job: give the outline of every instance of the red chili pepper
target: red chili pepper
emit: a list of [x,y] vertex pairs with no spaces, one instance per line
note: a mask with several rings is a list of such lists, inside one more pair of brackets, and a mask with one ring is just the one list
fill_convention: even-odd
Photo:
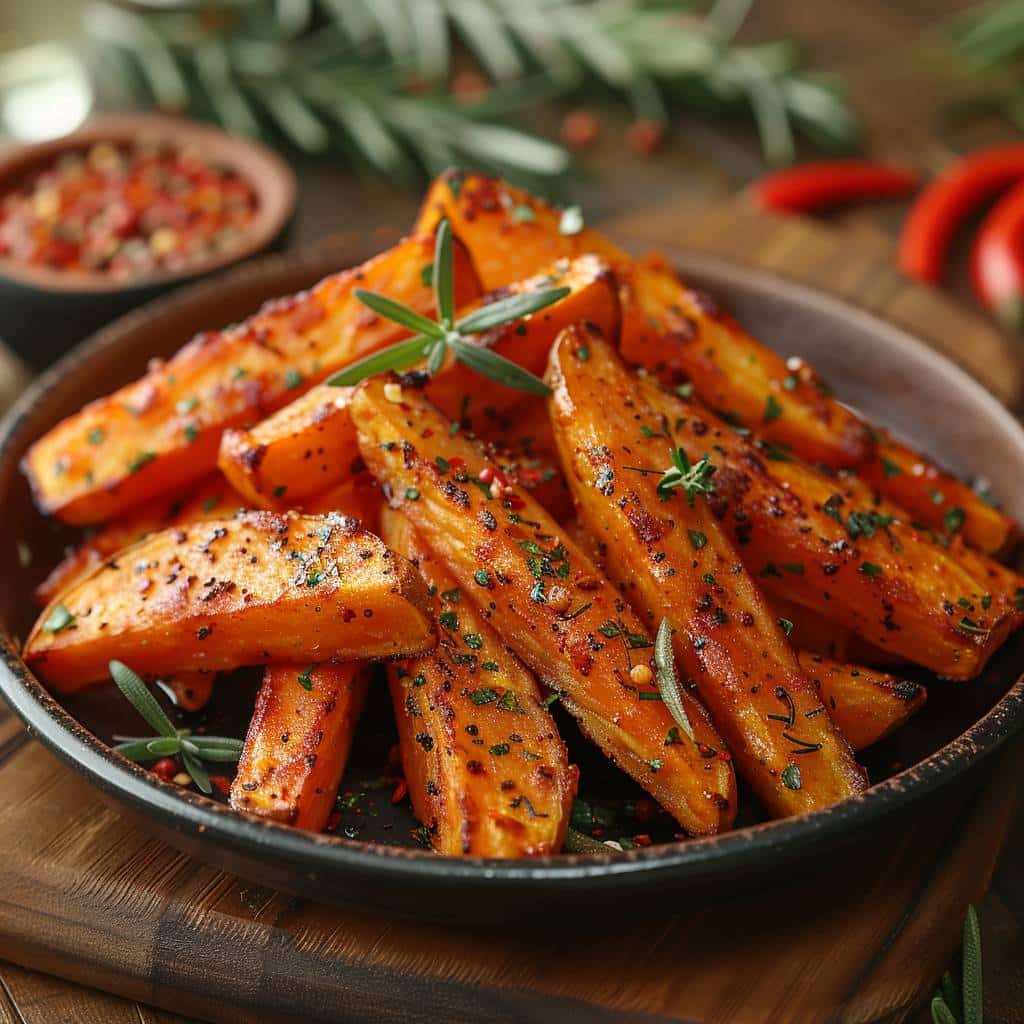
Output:
[[1024,182],[1016,186],[996,204],[981,226],[972,251],[971,272],[973,289],[980,302],[995,313],[1004,324],[1016,330],[1024,326]]
[[940,283],[944,274],[949,249],[960,224],[983,204],[1004,189],[1024,178],[1024,143],[982,149],[956,162],[925,189],[912,206],[902,228],[899,253],[900,268],[910,277],[932,284]]
[[751,198],[762,209],[780,212],[804,212],[846,203],[876,199],[904,196],[914,191],[920,183],[917,175],[909,170],[861,160],[836,160],[814,162],[772,173],[755,182],[750,191]]

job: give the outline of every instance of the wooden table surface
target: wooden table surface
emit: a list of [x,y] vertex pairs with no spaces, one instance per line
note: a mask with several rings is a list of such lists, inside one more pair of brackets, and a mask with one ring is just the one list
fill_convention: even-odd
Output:
[[[949,79],[928,58],[924,28],[945,12],[965,6],[948,0],[849,0],[841,5],[794,4],[779,0],[762,0],[756,5],[749,32],[762,38],[792,35],[804,41],[815,65],[844,73],[853,85],[856,103],[865,120],[867,152],[934,171],[959,151],[1017,136],[1004,124],[989,117],[951,128],[942,123],[940,107],[955,91]],[[663,204],[681,199],[718,200],[731,195],[763,169],[755,145],[743,130],[724,130],[684,117],[672,143],[653,161],[633,157],[622,146],[621,125],[609,118],[604,136],[587,163],[591,176],[576,188],[591,221],[657,212]],[[991,888],[982,905],[986,979],[986,1020],[1000,1024],[1019,1020],[1024,1009],[1024,814],[1018,812]],[[359,180],[340,168],[301,165],[302,199],[292,245],[301,246],[332,232],[377,233],[383,241],[409,224],[417,199],[377,182]],[[187,1019],[10,964],[0,963],[0,1024],[128,1024],[180,1024]],[[838,215],[833,222],[854,255],[875,261],[888,258],[902,209],[896,205]],[[1006,392],[1011,404],[1020,405],[1020,384],[996,371],[984,350],[967,354],[979,375]],[[25,384],[28,374],[5,353],[0,352],[0,407]],[[969,304],[962,270],[954,277],[952,291],[965,305]],[[1013,344],[999,347],[1001,352],[1014,352]]]

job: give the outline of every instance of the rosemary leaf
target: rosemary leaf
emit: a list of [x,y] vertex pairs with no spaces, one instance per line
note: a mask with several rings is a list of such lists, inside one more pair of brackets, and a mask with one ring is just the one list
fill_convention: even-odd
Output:
[[964,1024],[982,1024],[983,1016],[983,983],[980,927],[976,909],[970,905],[967,909],[963,935],[963,974],[962,983]]
[[[449,219],[445,218],[439,224],[436,235],[435,255],[433,263],[433,287],[438,315],[443,326],[450,327],[454,321],[454,297],[452,235]],[[427,334],[421,327],[415,329]]]
[[681,699],[672,643],[672,628],[667,618],[663,618],[660,624],[654,646],[654,655],[657,672],[657,683],[664,703],[678,725],[692,742],[696,738]]
[[458,322],[456,327],[460,334],[477,334],[532,314],[566,297],[572,291],[568,286],[538,292],[518,294],[492,303],[473,312]]
[[[381,316],[426,337],[436,339],[443,338],[444,332],[440,326],[421,314],[394,300],[374,292],[357,288],[354,292],[355,298]],[[437,272],[435,263],[435,276]]]
[[166,738],[150,740],[146,745],[149,752],[156,757],[161,757],[172,756],[178,753],[182,745],[182,740],[179,738]]
[[405,369],[421,361],[425,358],[430,340],[421,334],[408,340],[397,343],[352,364],[328,379],[327,384],[340,387],[353,386],[365,379],[385,371]]
[[[113,749],[131,761],[140,762],[158,759],[161,755],[152,752],[150,746],[153,740],[138,740],[115,745]],[[167,738],[168,743],[172,742]]]
[[186,770],[193,780],[200,791],[208,795],[213,792],[208,773],[200,760],[183,746],[181,753],[182,761]]
[[543,381],[516,364],[492,351],[464,340],[455,338],[450,343],[457,359],[478,373],[507,387],[533,395],[546,396],[551,395],[551,390]]
[[142,678],[126,665],[118,660],[112,660],[107,667],[117,687],[153,729],[162,736],[178,739],[177,731],[172,723],[151,693]]
[[606,855],[616,852],[613,848],[573,828],[567,830],[564,846],[565,852],[581,854],[601,854]]

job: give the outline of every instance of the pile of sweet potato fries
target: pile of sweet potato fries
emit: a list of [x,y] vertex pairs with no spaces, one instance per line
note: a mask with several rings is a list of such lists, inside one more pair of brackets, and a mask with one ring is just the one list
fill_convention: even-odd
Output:
[[[728,830],[737,811],[737,772],[770,816],[789,816],[833,804],[869,785],[854,753],[903,725],[925,702],[925,688],[897,675],[910,662],[948,680],[972,680],[1024,616],[1024,580],[997,560],[1015,540],[1016,525],[976,492],[838,402],[810,365],[772,352],[656,256],[634,260],[590,228],[502,181],[451,171],[433,183],[412,236],[362,266],[329,277],[307,292],[270,303],[243,324],[201,335],[141,378],[62,422],[32,446],[23,463],[41,510],[74,525],[104,524],[60,563],[38,590],[46,608],[25,647],[25,662],[58,695],[107,681],[112,658],[173,685],[189,708],[203,703],[220,671],[266,666],[231,795],[233,807],[319,832],[329,816],[375,661],[385,661],[410,800],[437,853],[519,858],[560,851],[578,778],[550,711],[557,699],[604,754],[633,778],[694,837]],[[549,394],[525,394],[477,371],[454,344],[402,375],[376,372],[351,388],[327,380],[411,334],[363,302],[369,291],[439,320],[435,236],[451,231],[448,289],[460,317],[506,298],[561,288],[557,302],[470,337],[470,343],[545,379]]]

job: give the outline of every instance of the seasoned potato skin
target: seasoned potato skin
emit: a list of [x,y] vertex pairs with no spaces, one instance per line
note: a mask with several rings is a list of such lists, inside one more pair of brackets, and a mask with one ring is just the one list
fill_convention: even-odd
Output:
[[[657,692],[653,680],[642,685],[633,682],[630,669],[651,659],[649,635],[632,611],[544,509],[520,488],[510,486],[497,496],[473,483],[489,465],[480,448],[461,435],[451,436],[447,420],[421,395],[407,388],[399,404],[385,398],[385,380],[374,379],[359,386],[351,406],[365,462],[387,489],[393,506],[400,507],[497,633],[546,686],[559,694],[562,703],[601,749],[655,797],[691,834],[711,834],[729,827],[736,809],[735,781],[731,763],[718,755],[724,747],[703,706],[686,690],[683,696],[696,741],[683,741],[667,708],[660,701],[640,698]],[[447,461],[448,471],[443,473],[438,456]]]
[[414,562],[438,597],[437,646],[431,654],[389,663],[387,670],[399,735],[402,760],[414,811],[426,828],[435,851],[443,855],[518,858],[558,853],[564,839],[579,778],[533,676],[507,649],[438,558],[425,547],[402,512],[386,509],[383,515],[383,535],[391,548]]
[[62,592],[86,576],[119,551],[153,533],[171,526],[216,518],[227,518],[250,505],[228,483],[220,473],[214,473],[198,484],[191,496],[183,500],[180,496],[158,498],[133,510],[103,526],[88,540],[71,549],[35,590],[34,597],[39,606],[47,606]]
[[856,750],[865,749],[900,727],[926,703],[927,695],[925,687],[873,668],[836,661],[820,654],[802,651],[798,653],[800,665],[813,682],[834,720]]
[[324,384],[314,388],[249,429],[227,429],[222,436],[217,463],[225,476],[253,507],[280,511],[300,505],[352,475],[354,463],[359,461],[358,448],[348,409],[351,389],[334,387]]
[[[711,506],[729,532],[746,566],[768,592],[807,607],[847,627],[883,651],[889,651],[952,679],[970,679],[977,675],[1014,625],[1010,616],[996,607],[983,608],[980,583],[939,545],[922,538],[907,523],[896,520],[870,535],[855,536],[835,517],[870,511],[859,506],[861,491],[844,480],[831,478],[798,462],[771,459],[771,449],[743,437],[699,403],[686,403],[661,391],[653,381],[640,382],[649,402],[662,413],[675,444],[685,449],[692,461],[710,453],[718,466]],[[963,615],[956,614],[961,598],[976,607],[972,630],[959,628]]]
[[666,438],[660,431],[659,414],[645,399],[636,380],[597,332],[574,327],[564,331],[552,350],[546,381],[553,390],[550,407],[554,431],[580,516],[605,553],[604,563],[626,599],[652,626],[666,617],[673,626],[676,658],[696,687],[736,761],[737,769],[773,816],[782,817],[827,806],[866,789],[867,777],[841,733],[836,729],[788,643],[782,629],[704,496],[689,503],[681,492],[664,502],[658,492],[658,477],[630,471],[629,467],[657,465],[665,459]]
[[[242,324],[197,336],[168,361],[155,360],[145,377],[87,406],[52,429],[31,447],[22,463],[40,510],[75,524],[101,523],[157,495],[175,492],[214,469],[223,430],[257,421],[342,367],[407,335],[404,329],[370,312],[353,294],[357,287],[381,292],[425,313],[433,313],[433,295],[420,272],[433,260],[433,236],[409,238],[357,268],[331,276],[308,291],[270,302]],[[464,305],[481,293],[463,246],[454,244],[457,302]]]
[[[628,260],[627,255],[596,231],[586,227],[571,235],[560,231],[562,212],[530,193],[499,179],[452,169],[439,176],[432,184],[422,206],[415,230],[422,233],[433,233],[442,218],[448,217],[454,234],[466,244],[483,289],[491,291],[530,277],[555,261],[591,254],[598,256],[614,269]],[[522,216],[525,208],[533,216]]]
[[42,680],[61,693],[106,679],[108,661],[121,658],[145,675],[198,669],[225,670],[248,665],[387,657],[431,649],[434,643],[429,596],[416,569],[344,516],[284,516],[263,512],[171,528],[122,551],[119,557],[67,591],[61,601],[73,619],[67,627],[51,633],[44,626],[53,608],[45,610],[25,645],[25,660]]
[[358,522],[361,528],[379,534],[383,496],[377,481],[365,470],[345,480],[329,490],[310,499],[304,504],[304,511],[309,514],[320,515],[339,513]]
[[888,499],[907,510],[910,520],[919,522],[944,534],[949,532],[949,518],[962,513],[963,522],[959,532],[969,544],[988,554],[1000,554],[1009,548],[1018,535],[1017,525],[1006,515],[989,504],[968,485],[941,470],[920,453],[881,431],[875,456],[856,469],[859,475]]
[[366,696],[369,673],[365,665],[356,662],[340,664],[298,664],[269,666],[265,671],[230,794],[231,807],[312,832],[322,832],[328,822]]

